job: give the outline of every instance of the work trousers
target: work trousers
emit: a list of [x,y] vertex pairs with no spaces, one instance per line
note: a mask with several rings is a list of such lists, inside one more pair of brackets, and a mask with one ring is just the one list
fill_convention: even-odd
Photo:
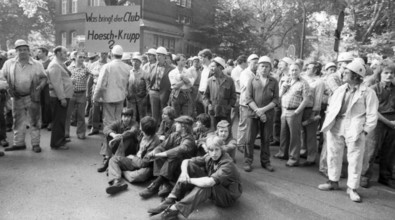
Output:
[[161,117],[162,111],[165,106],[167,106],[167,103],[165,103],[161,100],[159,91],[155,91],[151,90],[149,92],[150,103],[151,105],[152,117],[157,121],[158,125],[160,121],[161,123]]
[[281,119],[281,127],[280,144],[279,151],[276,156],[284,157],[288,157],[289,161],[287,162],[294,164],[299,162],[300,155],[301,139],[301,130],[302,128],[301,123],[303,113],[295,114],[295,110],[289,110],[283,109]]
[[52,122],[52,118],[50,100],[49,90],[49,86],[47,83],[42,90],[40,96],[41,107],[42,117],[42,123],[43,125],[47,125],[51,123]]
[[77,136],[85,136],[86,131],[85,116],[86,96],[86,92],[84,91],[82,92],[75,92],[69,102],[67,112],[65,132],[65,136],[68,137],[70,136],[70,128],[71,116],[74,111],[74,109],[76,109],[76,113],[77,131],[76,129]]
[[232,108],[231,113],[231,124],[233,127],[233,124],[236,120],[238,117],[240,121],[240,106],[239,102],[240,98],[240,94],[237,94],[236,97],[236,102],[234,107]]
[[129,182],[137,183],[135,182],[144,182],[148,180],[148,179],[152,177],[152,167],[142,167],[143,165],[142,159],[136,156],[132,158],[129,158],[121,156],[115,156],[110,159],[108,172],[109,176],[109,182],[112,182],[116,180],[120,181],[122,177],[123,173],[125,177]]
[[274,116],[273,129],[273,133],[272,138],[273,136],[273,141],[278,142],[280,142],[281,124],[282,123],[281,120],[282,111],[281,107],[275,107],[274,110]]
[[95,102],[92,104],[92,108],[90,110],[89,114],[88,125],[91,125],[93,130],[97,130],[98,131],[100,127],[101,123],[102,113],[102,103]]
[[363,157],[365,148],[365,136],[362,132],[359,136],[355,141],[349,141],[345,139],[346,129],[346,123],[350,123],[348,119],[337,119],[335,123],[331,129],[327,133],[327,150],[328,174],[329,180],[336,182],[340,180],[343,159],[344,149],[347,145],[348,174],[347,186],[352,189],[356,189],[359,187],[362,168]]
[[51,148],[58,148],[62,143],[65,139],[65,129],[67,113],[68,105],[69,101],[68,97],[66,100],[67,104],[64,108],[61,104],[60,100],[56,97],[51,97],[50,100],[51,105],[52,109],[52,117],[53,119],[52,124],[52,128],[50,144]]
[[[393,174],[393,168],[395,160],[395,129],[391,128],[387,126],[384,123],[380,122],[378,124],[378,140],[378,146],[380,146],[381,147],[379,156],[380,160],[380,170],[379,175],[381,180],[386,181],[392,179],[394,179]],[[387,115],[383,114],[383,116],[392,121],[394,121],[395,119],[395,114]]]
[[247,144],[247,131],[249,126],[248,113],[249,110],[247,106],[242,106],[242,104],[239,108],[240,112],[240,116],[238,125],[237,136],[237,145],[240,146],[246,146]]
[[39,145],[40,143],[41,116],[41,108],[40,103],[32,101],[30,95],[24,97],[18,98],[13,98],[12,101],[13,123],[14,124],[13,128],[14,132],[13,145],[16,146],[21,146],[25,145],[26,125],[28,124],[30,127],[31,142],[32,146]]
[[5,89],[4,91],[0,91],[0,141],[4,139],[5,141],[6,137],[6,127],[5,110],[6,101],[7,97]]
[[133,119],[138,122],[140,122],[142,118],[146,116],[147,114],[147,97],[143,97],[145,98],[140,98],[132,99],[127,101],[127,107],[133,109],[134,114],[133,115]]
[[[175,206],[180,212],[183,216],[187,218],[197,207],[208,199],[212,200],[214,204],[220,207],[229,207],[234,204],[234,203],[241,194],[242,190],[239,184],[239,195],[234,195],[226,188],[223,185],[219,184],[212,187],[204,187],[206,188],[197,187],[191,184],[185,183],[181,183],[177,181],[177,182],[169,196],[174,196],[178,199],[182,199],[180,201],[176,202]],[[194,164],[188,163],[188,175],[192,178],[204,177],[208,175],[203,168],[198,166]]]
[[375,158],[376,157],[378,152],[377,135],[377,131],[381,132],[383,131],[378,130],[379,125],[379,121],[377,126],[374,130],[367,134],[365,144],[365,149],[363,159],[362,172],[361,174],[362,178],[365,178],[370,180],[373,174],[373,170],[372,170]]
[[110,136],[105,137],[105,142],[102,143],[102,146],[100,151],[100,155],[110,158],[114,155],[117,156],[127,156],[132,154],[134,155],[137,153],[138,149],[138,141],[136,136],[130,136],[126,138],[125,137],[117,140],[113,142],[111,146],[110,145],[110,141],[114,139]]
[[251,165],[253,161],[254,151],[254,144],[259,130],[260,132],[261,145],[260,152],[260,161],[262,166],[270,164],[270,146],[269,139],[272,134],[273,128],[273,116],[274,112],[272,111],[266,113],[267,119],[265,123],[261,122],[260,118],[248,118],[249,124],[247,131],[247,143],[244,153],[244,162]]
[[182,161],[187,158],[178,157],[176,158],[164,158],[156,159],[154,162],[153,171],[153,175],[156,176],[161,176],[166,178],[167,180],[175,182],[178,178],[181,172],[181,169],[180,169]]
[[114,122],[120,120],[121,120],[121,116],[123,108],[123,101],[119,101],[121,102],[107,103],[103,103],[103,125],[104,127],[108,126]]
[[173,91],[170,96],[171,96],[171,106],[175,109],[177,117],[178,116],[185,115],[192,116],[193,112],[193,103],[192,99],[191,92],[187,91],[181,91],[176,98],[175,96],[174,98],[174,89]]
[[[304,146],[302,147],[306,148],[307,152],[307,157],[306,162],[315,162],[317,157],[318,152],[317,137],[317,131],[319,123],[318,121],[312,121],[311,123],[305,126],[302,126],[303,131],[302,135]],[[308,120],[310,117],[312,113],[312,108],[305,108],[303,114],[302,118],[302,122]]]

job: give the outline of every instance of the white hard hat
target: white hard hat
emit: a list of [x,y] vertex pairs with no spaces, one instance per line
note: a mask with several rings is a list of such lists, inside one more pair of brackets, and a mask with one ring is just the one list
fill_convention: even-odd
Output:
[[151,54],[152,55],[156,55],[156,49],[152,48],[150,48],[146,53],[147,55]]
[[224,59],[220,57],[215,57],[212,61],[217,63],[221,65],[225,70],[226,67],[226,63]]
[[25,46],[29,47],[29,46],[26,41],[22,39],[19,39],[15,41],[15,49],[19,48],[17,47]]
[[365,62],[362,58],[358,57],[356,59],[355,57],[353,61],[355,61],[359,62],[363,64],[365,64]]
[[131,60],[131,54],[126,52],[124,52],[122,56],[121,60]]
[[331,67],[337,67],[335,63],[331,62],[330,62],[326,64],[324,69],[326,70]]
[[16,50],[15,49],[11,49],[7,51],[7,57],[8,59],[13,58],[16,56]]
[[118,55],[122,56],[123,54],[123,49],[120,45],[116,45],[112,48],[111,53],[114,55]]
[[172,60],[175,60],[176,56],[175,54],[171,54],[172,58]]
[[252,54],[248,57],[247,62],[249,62],[255,59],[259,59],[259,58],[256,54]]
[[258,64],[261,63],[265,63],[263,62],[269,63],[272,67],[272,62],[270,58],[271,57],[265,56],[263,56],[259,58],[258,63]]
[[337,61],[339,62],[343,62],[352,61],[354,58],[353,54],[351,53],[353,52],[343,52],[339,54],[338,59]]
[[136,55],[134,56],[133,56],[132,60],[136,60],[140,61],[141,64],[142,62],[142,57],[140,55]]
[[347,65],[346,68],[354,72],[363,77],[366,75],[366,70],[364,64],[363,64],[359,61],[353,61]]
[[92,52],[88,52],[88,58],[92,58],[97,56],[99,54]]
[[194,60],[200,60],[198,56],[195,56],[191,58],[192,62]]
[[158,47],[156,50],[156,54],[160,54],[167,55],[168,53],[166,49],[167,48],[162,47]]
[[284,57],[284,59],[283,57],[281,61],[285,62],[286,63],[288,64],[286,65],[290,65],[295,62],[294,61],[294,60],[288,57]]

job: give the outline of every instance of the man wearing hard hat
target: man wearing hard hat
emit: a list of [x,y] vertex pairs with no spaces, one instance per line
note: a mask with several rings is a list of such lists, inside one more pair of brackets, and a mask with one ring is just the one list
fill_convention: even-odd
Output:
[[142,57],[139,55],[134,55],[132,58],[132,64],[133,68],[130,72],[127,101],[128,99],[128,108],[132,108],[135,113],[134,119],[139,122],[142,118],[146,116],[147,112],[147,91],[146,87],[147,83],[145,78],[147,73],[141,68],[142,61]]
[[332,190],[339,189],[339,181],[341,172],[344,149],[347,144],[348,176],[347,185],[348,187],[347,192],[353,202],[361,202],[361,198],[356,191],[360,184],[360,180],[362,169],[362,164],[365,147],[366,135],[376,127],[378,116],[378,100],[374,91],[370,88],[362,84],[366,70],[362,63],[354,61],[348,64],[345,68],[343,75],[343,80],[345,84],[339,87],[332,96],[329,104],[326,117],[322,128],[322,132],[326,132],[327,138],[328,182],[317,187],[321,190]]
[[225,69],[226,65],[225,61],[219,57],[214,58],[209,66],[211,77],[208,79],[206,91],[204,94],[204,99],[208,105],[208,109],[209,113],[213,119],[212,127],[216,127],[219,121],[226,120],[230,123],[230,118],[231,108],[235,106],[236,98],[235,86],[232,78],[224,74],[223,71]]
[[93,96],[93,102],[103,102],[103,126],[105,127],[111,124],[112,122],[120,120],[123,107],[123,103],[126,97],[127,92],[127,88],[131,67],[123,62],[122,63],[123,48],[119,45],[115,45],[112,49],[112,53],[115,59],[108,63],[103,66],[100,72]]
[[151,105],[152,117],[159,122],[161,121],[161,112],[163,108],[167,105],[171,90],[170,85],[169,76],[168,78],[169,73],[173,68],[165,62],[167,54],[167,50],[163,47],[158,47],[156,51],[157,57],[158,62],[151,66],[150,70],[147,77],[149,93],[150,103]]
[[34,59],[30,56],[30,48],[26,41],[20,39],[15,42],[15,48],[17,55],[15,58],[7,60],[4,64],[2,71],[4,78],[6,79],[9,86],[9,92],[12,98],[12,106],[14,126],[14,133],[13,146],[5,149],[7,151],[22,150],[26,149],[25,137],[26,129],[26,123],[30,124],[31,128],[31,142],[33,151],[37,153],[41,152],[40,143],[41,116],[40,93],[47,81],[47,78],[42,64]]

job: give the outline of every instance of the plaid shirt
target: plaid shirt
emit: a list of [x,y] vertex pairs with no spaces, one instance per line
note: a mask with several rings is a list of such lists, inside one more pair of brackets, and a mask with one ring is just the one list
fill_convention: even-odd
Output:
[[287,108],[294,109],[298,108],[304,99],[309,99],[310,89],[308,84],[304,79],[300,78],[299,79],[299,80],[293,82],[293,83],[287,90],[284,86],[288,84],[289,83],[283,83],[281,89],[280,94],[282,94],[281,101],[282,107]]
[[82,67],[77,67],[73,62],[68,68],[72,74],[71,77],[72,82],[74,87],[74,92],[79,92],[86,91],[87,85],[87,81],[90,74],[91,74],[88,68],[85,67],[85,65],[80,66]]

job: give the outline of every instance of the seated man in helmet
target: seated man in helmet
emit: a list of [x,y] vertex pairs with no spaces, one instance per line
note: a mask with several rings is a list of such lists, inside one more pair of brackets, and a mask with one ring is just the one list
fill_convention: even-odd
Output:
[[104,128],[103,132],[105,136],[105,140],[102,144],[102,147],[100,153],[104,158],[103,165],[98,168],[98,172],[103,172],[107,169],[110,158],[114,155],[119,156],[127,156],[131,154],[135,154],[138,149],[138,137],[140,133],[139,126],[137,122],[133,120],[133,110],[124,108],[122,112],[121,119],[112,123]]
[[178,219],[179,212],[186,218],[201,204],[210,198],[216,206],[223,207],[230,207],[242,195],[242,188],[240,180],[240,175],[231,157],[223,150],[224,141],[221,137],[215,136],[210,136],[207,141],[207,146],[208,152],[205,156],[188,159],[183,161],[181,167],[181,174],[175,186],[167,198],[157,207],[148,210],[149,213],[156,214],[163,212],[162,219]]
[[148,158],[154,159],[154,174],[157,178],[144,190],[139,195],[143,198],[148,198],[157,193],[159,197],[166,197],[172,188],[171,182],[176,182],[181,171],[180,166],[183,160],[196,156],[197,149],[195,144],[195,140],[193,136],[192,129],[193,119],[189,116],[181,116],[175,119],[176,129],[167,139],[155,148],[152,152],[147,155]]

